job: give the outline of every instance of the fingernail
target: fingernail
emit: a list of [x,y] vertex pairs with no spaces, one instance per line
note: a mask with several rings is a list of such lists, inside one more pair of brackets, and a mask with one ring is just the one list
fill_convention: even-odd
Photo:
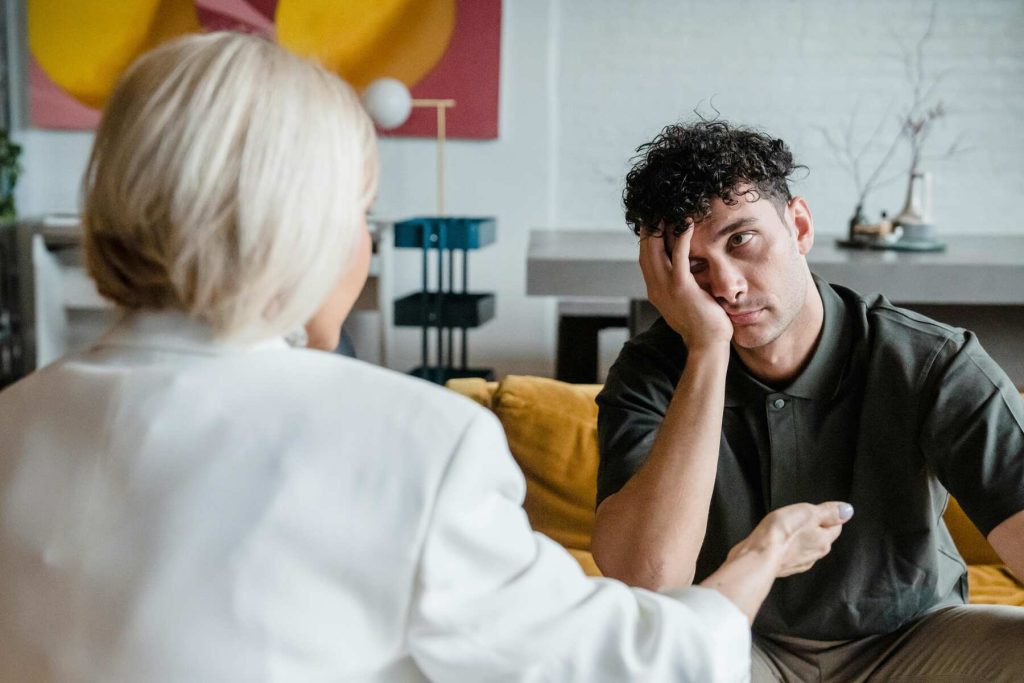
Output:
[[841,503],[838,507],[839,518],[843,521],[849,520],[853,516],[854,512],[853,506],[847,503]]

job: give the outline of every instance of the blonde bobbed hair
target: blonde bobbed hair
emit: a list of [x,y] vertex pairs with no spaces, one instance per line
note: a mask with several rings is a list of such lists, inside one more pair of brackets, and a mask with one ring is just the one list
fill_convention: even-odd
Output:
[[83,184],[86,261],[101,294],[128,309],[180,309],[211,326],[217,338],[251,342],[287,333],[301,327],[319,307],[351,261],[365,211],[377,184],[377,154],[373,127],[352,89],[337,77],[262,38],[223,32],[179,38],[143,55],[124,74],[111,97],[100,124]]

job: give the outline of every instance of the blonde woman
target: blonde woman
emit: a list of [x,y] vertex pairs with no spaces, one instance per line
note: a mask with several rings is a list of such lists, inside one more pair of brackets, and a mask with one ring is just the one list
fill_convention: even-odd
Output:
[[[91,349],[41,370],[0,395],[0,681],[236,681],[725,680],[749,675],[750,621],[776,576],[803,570],[827,551],[842,522],[839,504],[789,507],[771,514],[707,584],[661,594],[585,577],[559,545],[531,532],[520,506],[525,488],[494,417],[453,393],[375,367],[314,350],[335,347],[338,330],[365,280],[370,253],[364,214],[375,193],[377,155],[372,127],[351,89],[334,76],[257,38],[228,33],[178,39],[144,56],[126,72],[104,113],[83,187],[87,262],[100,291],[124,309],[124,319]],[[305,325],[311,349],[288,348],[282,338]]]

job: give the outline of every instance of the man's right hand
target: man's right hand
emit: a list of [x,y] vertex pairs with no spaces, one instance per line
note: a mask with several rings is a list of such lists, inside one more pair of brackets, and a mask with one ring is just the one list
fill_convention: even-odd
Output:
[[670,229],[662,223],[659,236],[648,235],[640,238],[639,261],[646,285],[648,298],[667,322],[683,339],[690,350],[730,343],[733,333],[732,323],[723,308],[715,301],[714,297],[699,286],[690,270],[690,247],[695,225],[691,219],[687,219],[686,228],[674,241],[670,258],[665,246],[671,243],[668,237]]

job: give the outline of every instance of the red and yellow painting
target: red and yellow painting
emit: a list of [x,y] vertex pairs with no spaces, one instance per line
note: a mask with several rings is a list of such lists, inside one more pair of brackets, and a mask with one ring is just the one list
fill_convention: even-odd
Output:
[[[501,0],[225,0],[134,0],[125,3],[102,0],[28,0],[30,112],[33,127],[56,129],[90,129],[96,126],[103,106],[121,73],[138,55],[167,40],[190,33],[218,30],[239,30],[263,35],[297,54],[313,58],[360,90],[377,78],[394,77],[408,85],[414,98],[443,98],[457,101],[447,114],[447,135],[458,138],[494,138],[498,136]],[[435,136],[435,113],[416,108],[408,122],[388,135]]]

